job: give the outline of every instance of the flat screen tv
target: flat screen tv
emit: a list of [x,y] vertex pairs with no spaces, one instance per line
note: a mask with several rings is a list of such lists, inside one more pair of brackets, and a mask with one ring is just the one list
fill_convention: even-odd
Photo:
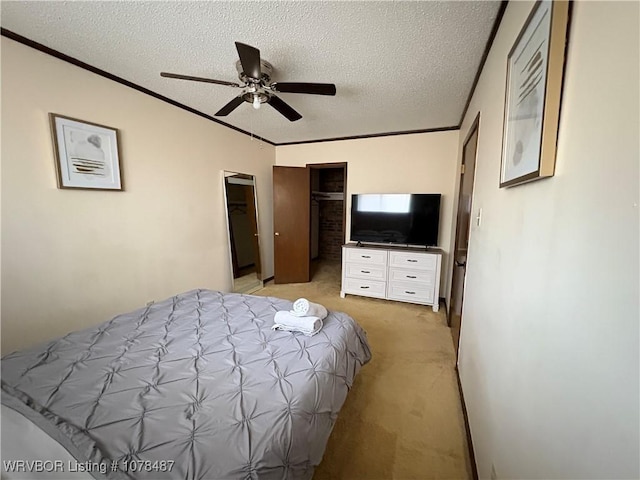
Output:
[[436,246],[438,242],[439,218],[441,195],[436,194],[352,194],[350,241],[389,244],[399,244],[425,246]]

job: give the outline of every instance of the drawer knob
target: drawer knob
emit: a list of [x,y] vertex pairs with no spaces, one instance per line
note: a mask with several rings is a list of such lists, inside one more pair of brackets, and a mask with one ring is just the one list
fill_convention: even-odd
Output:
[[406,294],[415,295],[415,292],[409,291],[405,291]]
[[415,259],[407,259],[408,262],[416,263],[418,261]]
[[360,286],[361,289],[367,289],[371,287],[368,286]]
[[406,278],[415,279],[418,277],[411,275],[407,275]]
[[369,271],[362,271],[361,269],[361,273],[368,274],[372,273]]

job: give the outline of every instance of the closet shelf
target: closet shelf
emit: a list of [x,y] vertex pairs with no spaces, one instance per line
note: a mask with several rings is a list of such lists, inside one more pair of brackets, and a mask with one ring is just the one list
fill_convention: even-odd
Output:
[[344,200],[344,192],[326,192],[312,191],[312,198],[318,201],[329,200]]

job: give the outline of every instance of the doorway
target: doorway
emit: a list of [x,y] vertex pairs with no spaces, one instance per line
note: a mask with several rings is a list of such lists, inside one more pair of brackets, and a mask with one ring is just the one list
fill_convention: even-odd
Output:
[[311,213],[311,248],[312,276],[317,270],[318,264],[341,264],[342,246],[345,241],[345,225],[346,221],[345,198],[347,175],[347,163],[334,163],[332,164],[309,164],[311,183],[311,199],[310,203]]
[[452,274],[451,307],[449,311],[449,324],[451,329],[456,356],[458,355],[460,333],[462,321],[462,313],[469,238],[471,223],[471,213],[475,171],[480,114],[478,114],[473,123],[463,144],[463,148],[456,231],[454,253],[454,262]]
[[252,175],[230,172],[224,172],[224,188],[232,275],[233,291],[237,293],[251,293],[263,287],[257,216],[257,206],[255,190],[255,180]]
[[320,261],[340,265],[342,248],[345,239],[346,210],[345,197],[347,181],[347,163],[308,164],[304,167],[273,166],[274,218],[274,283],[298,283],[311,281]]

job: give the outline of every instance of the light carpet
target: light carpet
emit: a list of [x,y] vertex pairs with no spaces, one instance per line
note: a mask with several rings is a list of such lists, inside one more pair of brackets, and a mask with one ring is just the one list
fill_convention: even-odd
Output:
[[464,421],[455,370],[455,356],[450,330],[447,326],[443,307],[437,314],[429,307],[348,295],[345,299],[340,298],[340,264],[320,264],[311,283],[279,285],[271,283],[254,294],[294,300],[302,296],[329,309],[348,313],[366,330],[374,358],[359,373],[340,413],[321,464],[316,470],[314,480],[335,479],[357,480],[392,479],[472,479]]

